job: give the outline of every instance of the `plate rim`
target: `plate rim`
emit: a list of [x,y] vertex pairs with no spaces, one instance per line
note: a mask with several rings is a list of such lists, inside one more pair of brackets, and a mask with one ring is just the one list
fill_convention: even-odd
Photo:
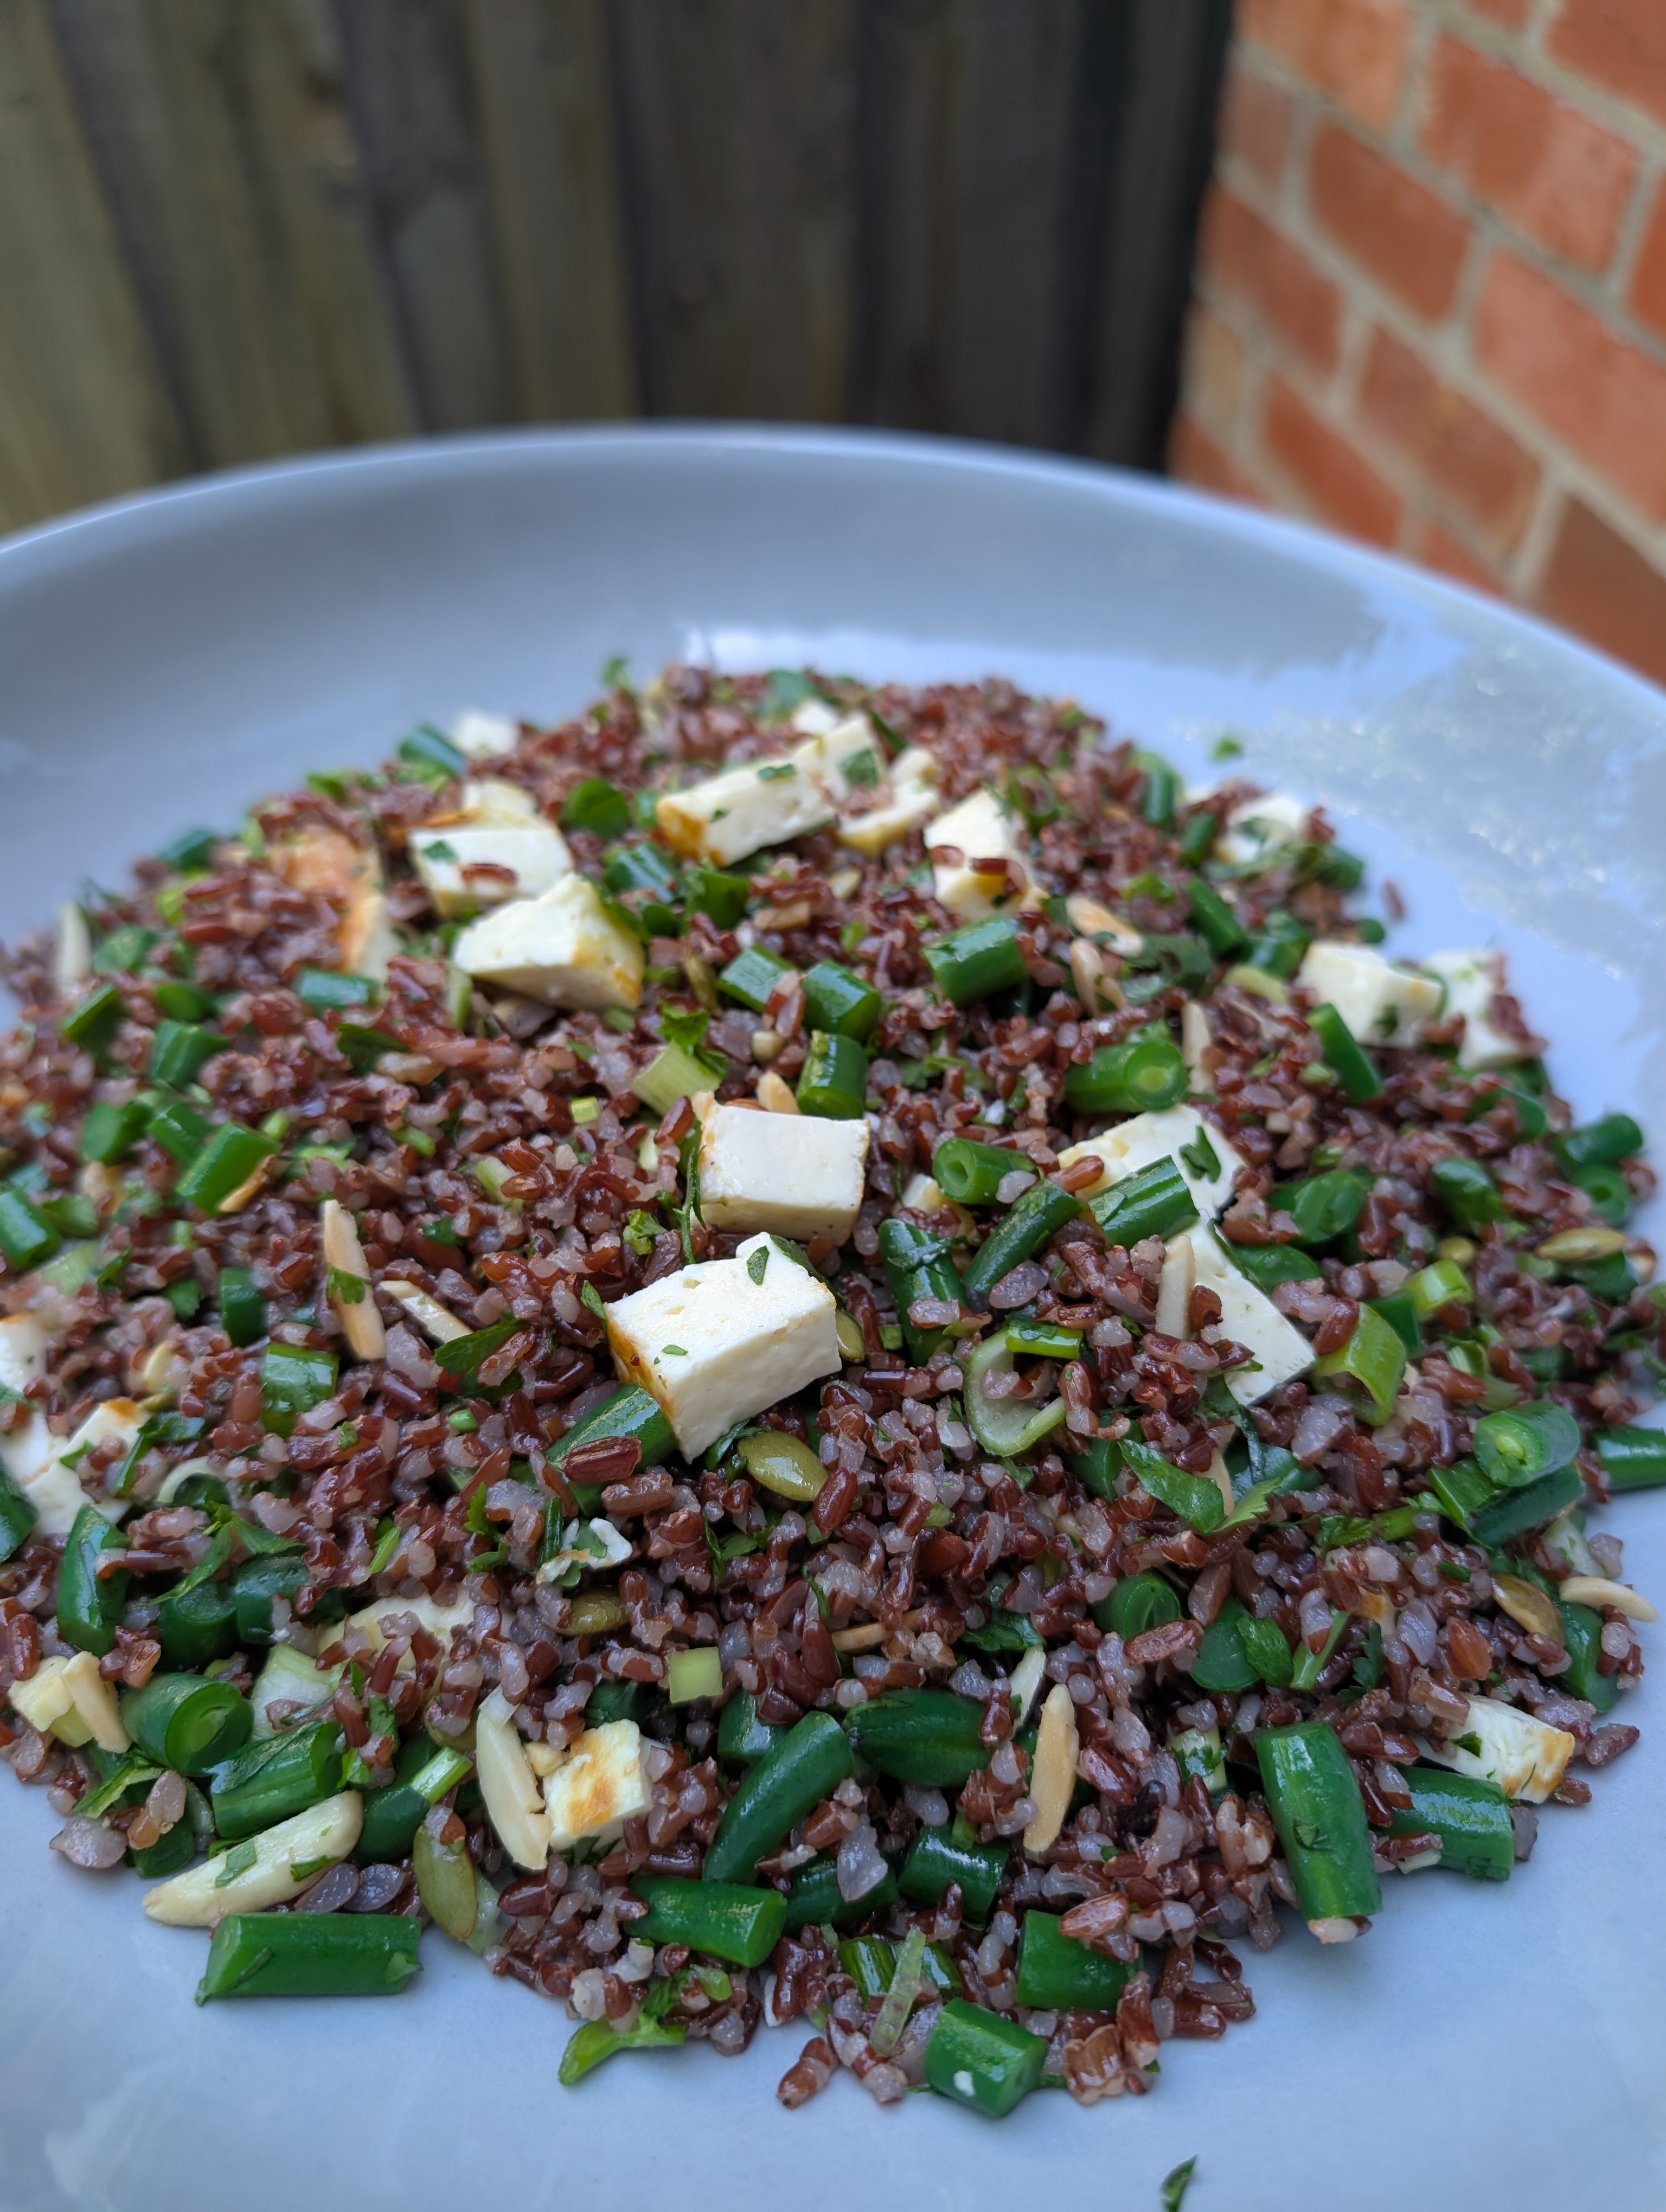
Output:
[[1666,690],[1596,647],[1528,610],[1307,520],[1271,512],[1177,480],[1081,456],[923,432],[877,430],[858,426],[665,418],[613,422],[502,427],[325,449],[206,471],[93,503],[0,538],[0,594],[70,573],[80,560],[130,554],[184,534],[222,505],[284,503],[308,494],[322,480],[451,474],[533,452],[556,458],[645,457],[659,451],[827,460],[855,455],[976,478],[1006,479],[1085,495],[1138,512],[1187,514],[1219,534],[1280,552],[1312,567],[1413,595],[1566,657],[1624,692],[1640,710],[1666,714]]

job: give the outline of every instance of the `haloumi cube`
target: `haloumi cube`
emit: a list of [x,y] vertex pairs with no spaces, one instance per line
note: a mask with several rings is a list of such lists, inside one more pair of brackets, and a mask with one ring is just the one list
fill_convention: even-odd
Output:
[[542,818],[533,796],[522,786],[502,777],[487,776],[466,781],[462,784],[456,812],[448,817],[460,826],[515,826],[539,822]]
[[1466,1026],[1458,1050],[1459,1065],[1470,1069],[1491,1069],[1510,1065],[1531,1056],[1530,1048],[1499,1029],[1489,1018],[1493,1000],[1501,986],[1501,963],[1497,957],[1480,951],[1437,952],[1421,964],[1445,989],[1441,1017],[1462,1014]]
[[1370,946],[1321,939],[1310,946],[1295,981],[1304,988],[1335,1007],[1356,1040],[1365,1045],[1413,1046],[1419,1041],[1428,1021],[1435,1018],[1440,1005],[1440,988],[1427,978],[1395,965]]
[[825,1236],[842,1244],[849,1237],[861,1203],[870,1133],[866,1119],[836,1121],[812,1115],[764,1113],[721,1104],[714,1106],[703,1121],[699,1156],[701,1216],[710,1226],[735,1231],[771,1231],[800,1240]]
[[793,748],[791,757],[821,792],[830,807],[835,810],[847,802],[854,788],[879,784],[884,775],[885,757],[883,748],[866,714],[852,713],[835,719],[828,726],[814,730],[801,744]]
[[21,1314],[0,1320],[0,1385],[21,1395],[43,1372],[49,1340],[45,1328],[33,1315]]
[[38,1534],[65,1536],[82,1507],[91,1503],[106,1519],[118,1522],[131,1507],[128,1498],[88,1498],[77,1474],[82,1455],[92,1447],[113,1438],[129,1449],[137,1437],[144,1418],[133,1401],[119,1397],[99,1405],[70,1437],[53,1437],[42,1417],[36,1415],[21,1433],[15,1431],[6,1441],[8,1468],[36,1510]]
[[400,942],[388,913],[386,896],[380,888],[366,887],[355,893],[337,934],[343,969],[382,984],[386,982],[390,960],[401,950]]
[[548,1005],[595,1010],[617,1006],[634,1010],[641,1001],[645,957],[641,942],[608,915],[593,885],[581,875],[569,872],[537,898],[515,900],[482,916],[460,934],[452,953],[454,964],[471,975]]
[[470,759],[487,759],[512,751],[519,739],[519,728],[515,721],[475,709],[465,710],[453,724],[448,733],[453,744]]
[[[1219,1131],[1207,1122],[1195,1108],[1185,1104],[1139,1115],[1059,1156],[1061,1169],[1080,1158],[1094,1156],[1104,1164],[1104,1179],[1077,1194],[1086,1199],[1167,1158],[1172,1158],[1200,1212],[1207,1220],[1217,1213],[1231,1196],[1237,1173],[1248,1164]],[[1189,1149],[1196,1159],[1204,1143],[1218,1164],[1209,1173],[1206,1158],[1201,1170],[1181,1155]]]
[[1236,1370],[1228,1376],[1228,1389],[1241,1405],[1254,1404],[1310,1366],[1315,1355],[1311,1346],[1262,1291],[1233,1267],[1213,1231],[1201,1225],[1183,1233],[1191,1250],[1194,1285],[1213,1290],[1222,1302],[1222,1334],[1249,1349],[1257,1364]]
[[553,824],[521,818],[419,827],[410,834],[410,849],[413,867],[442,916],[455,917],[483,906],[536,897],[570,873],[571,856],[564,839]]
[[516,1864],[529,1871],[541,1871],[547,1863],[550,1827],[525,1747],[514,1723],[513,1711],[501,1688],[495,1688],[476,1711],[476,1770],[485,1808],[500,1840]]
[[759,1234],[742,1245],[733,1258],[688,1266],[606,1307],[610,1346],[622,1380],[644,1388],[665,1410],[684,1456],[693,1461],[730,1427],[841,1369],[833,1296],[824,1283]]
[[656,818],[661,832],[676,852],[725,867],[759,849],[808,834],[830,822],[858,782],[882,773],[883,752],[866,715],[854,714],[832,719],[781,757],[736,765],[682,791],[663,793],[656,802]]
[[1012,891],[1006,869],[995,873],[980,872],[975,864],[982,860],[1007,861],[1022,884],[1028,884],[1031,873],[1024,831],[991,790],[982,789],[932,822],[924,836],[929,852],[945,846],[958,849],[960,860],[933,862],[933,894],[938,902],[963,922],[975,921],[1025,904],[1025,893]]
[[[446,1606],[429,1597],[412,1599],[389,1597],[378,1600],[348,1617],[347,1625],[366,1638],[373,1651],[380,1650],[386,1639],[381,1624],[391,1616],[414,1616],[429,1633],[447,1647],[459,1632],[472,1626],[474,1613],[473,1601],[460,1595]],[[400,1662],[402,1668],[411,1665],[408,1652]]]
[[131,1740],[121,1717],[113,1686],[100,1676],[97,1659],[88,1652],[77,1652],[71,1656],[43,1660],[31,1678],[13,1683],[6,1694],[16,1712],[31,1726],[71,1747],[91,1741],[105,1751],[119,1753],[129,1749]]
[[1425,1754],[1436,1763],[1460,1773],[1495,1783],[1511,1800],[1544,1803],[1560,1784],[1578,1741],[1572,1734],[1543,1723],[1523,1710],[1493,1698],[1469,1697],[1468,1726],[1459,1733],[1478,1740],[1480,1751],[1467,1749],[1450,1739],[1429,1741]]
[[1303,842],[1312,810],[1306,803],[1285,794],[1270,793],[1241,802],[1230,814],[1218,848],[1223,857],[1241,866],[1264,860],[1287,846]]
[[146,1915],[164,1925],[212,1928],[226,1915],[257,1912],[294,1899],[314,1878],[322,1864],[348,1857],[357,1842],[362,1824],[362,1800],[358,1792],[345,1790],[234,1846],[234,1850],[254,1853],[239,1873],[229,1872],[231,1854],[216,1855],[148,1892],[143,1901]]
[[680,854],[725,867],[761,848],[805,835],[827,823],[833,811],[822,791],[791,755],[785,757],[745,763],[681,791],[663,793],[656,802],[656,821],[667,842]]
[[617,1839],[626,1820],[645,1816],[652,1807],[652,1789],[645,1768],[646,1748],[636,1722],[623,1718],[587,1729],[575,1739],[564,1759],[548,1775],[544,1786],[544,1801],[550,1824],[550,1848],[558,1852],[570,1850],[581,1840],[608,1844]]
[[848,814],[841,818],[838,833],[841,842],[871,857],[878,854],[921,821],[934,815],[942,803],[937,786],[937,765],[933,756],[924,748],[909,747],[896,759],[883,786],[881,803],[866,812]]

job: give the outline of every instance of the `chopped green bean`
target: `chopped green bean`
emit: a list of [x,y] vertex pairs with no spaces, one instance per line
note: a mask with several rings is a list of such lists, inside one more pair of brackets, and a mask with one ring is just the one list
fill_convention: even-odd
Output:
[[1015,1994],[1018,2004],[1055,2012],[1079,2008],[1106,2012],[1114,2011],[1126,1983],[1140,1970],[1138,1959],[1128,1963],[1108,1956],[1062,1933],[1059,1915],[1031,1910],[1024,1914],[1018,1947]]
[[230,1997],[384,1995],[397,1993],[419,1969],[420,1922],[404,1915],[295,1913],[279,1916],[271,1914],[226,1915],[215,1928],[197,2002]]
[[119,1555],[127,1550],[126,1537],[90,1504],[79,1509],[64,1545],[57,1582],[55,1607],[58,1632],[64,1639],[79,1649],[102,1657],[114,1649],[115,1632],[125,1607],[129,1574],[124,1568],[100,1574],[100,1566],[111,1554]]
[[844,1725],[850,1745],[871,1767],[896,1779],[928,1788],[959,1787],[974,1771],[988,1765],[992,1752],[981,1740],[982,1708],[948,1690],[931,1687],[891,1691],[850,1711]]
[[1080,1200],[1055,1183],[1043,1180],[1026,1191],[994,1227],[964,1273],[965,1302],[975,1310],[987,1310],[990,1291],[1012,1270],[1037,1254],[1060,1229],[1082,1212]]
[[1381,1910],[1381,1892],[1373,1865],[1365,1808],[1351,1765],[1334,1730],[1321,1722],[1257,1731],[1253,1740],[1266,1796],[1304,1914],[1310,1923],[1369,1917]]
[[946,1199],[970,1206],[994,1204],[999,1184],[1013,1172],[1031,1172],[1025,1155],[962,1137],[954,1137],[939,1145],[932,1158],[932,1173]]
[[1324,1059],[1335,1073],[1345,1096],[1354,1103],[1365,1103],[1381,1096],[1383,1085],[1375,1068],[1338,1010],[1328,1002],[1316,1007],[1308,1018],[1310,1025],[1321,1042]]
[[704,1859],[703,1880],[720,1883],[756,1881],[757,1862],[775,1848],[797,1823],[854,1771],[851,1740],[830,1714],[807,1712],[748,1772],[726,1810]]
[[1067,1073],[1064,1090],[1066,1103],[1076,1112],[1097,1115],[1159,1110],[1184,1098],[1190,1079],[1179,1048],[1165,1030],[1148,1026],[1117,1045],[1096,1048],[1086,1065],[1073,1066]]
[[795,1095],[801,1114],[839,1120],[859,1119],[864,1114],[868,1069],[867,1054],[853,1036],[816,1030],[810,1036]]
[[964,1007],[1024,983],[1027,975],[1016,923],[1012,918],[997,916],[968,925],[923,950],[926,962],[939,991],[956,1007]]
[[811,1030],[849,1037],[865,1046],[877,1023],[884,1005],[879,993],[850,969],[837,963],[821,961],[807,970],[803,978],[806,1018]]
[[1000,2015],[956,1999],[947,2001],[927,2044],[923,2059],[926,2084],[937,2093],[992,2117],[1004,2117],[1039,2084],[1049,2047],[1043,2039]]

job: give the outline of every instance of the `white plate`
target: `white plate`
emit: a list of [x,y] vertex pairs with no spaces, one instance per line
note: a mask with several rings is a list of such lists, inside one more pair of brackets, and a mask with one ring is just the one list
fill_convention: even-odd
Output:
[[[58,525],[0,549],[0,934],[13,939],[88,876],[112,883],[132,857],[322,766],[380,758],[408,725],[475,705],[544,718],[578,708],[614,652],[646,673],[671,654],[925,679],[1000,674],[1080,700],[1199,776],[1224,732],[1243,737],[1250,772],[1330,806],[1344,838],[1406,896],[1403,948],[1500,944],[1529,1016],[1553,1037],[1552,1073],[1582,1114],[1626,1106],[1659,1137],[1666,1030],[1666,699],[1592,654],[1482,600],[1319,535],[1144,480],[963,446],[817,433],[635,429],[424,444],[209,481]],[[315,2197],[363,2212],[458,2205],[825,2209],[873,2199],[924,2209],[1065,2203],[1154,2212],[1160,2176],[1197,2153],[1189,2212],[1483,2207],[1655,2212],[1666,2199],[1666,1747],[1646,1731],[1662,1693],[1647,1686],[1622,1708],[1646,1733],[1580,1813],[1548,1808],[1534,1861],[1498,1889],[1437,1874],[1394,1883],[1370,1938],[1339,1952],[1293,1934],[1247,1970],[1261,2012],[1219,2045],[1169,2045],[1155,2094],[1089,2112],[1044,2094],[997,2126],[922,2096],[882,2112],[846,2077],[795,2116],[771,2094],[803,2037],[765,2031],[738,2063],[702,2050],[620,2059],[572,2094],[555,2086],[562,2013],[429,1936],[421,1980],[397,2002],[192,2005],[204,1942],[143,1921],[136,1881],[78,1875],[45,1849],[57,1823],[42,1796],[0,1782],[0,2208],[288,2212]],[[1666,1497],[1648,1494],[1610,1515],[1640,1587],[1666,1593]]]

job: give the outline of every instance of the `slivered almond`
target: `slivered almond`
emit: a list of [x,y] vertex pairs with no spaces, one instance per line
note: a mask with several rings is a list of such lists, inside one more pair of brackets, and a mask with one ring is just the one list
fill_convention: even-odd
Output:
[[1207,1056],[1213,1042],[1207,1012],[1200,1003],[1187,999],[1181,1009],[1181,1045],[1183,1060],[1189,1073],[1190,1093],[1196,1097],[1213,1095]]
[[856,1652],[872,1650],[883,1644],[891,1631],[882,1622],[872,1622],[833,1632],[830,1638],[835,1649],[842,1652]]
[[759,1103],[769,1112],[796,1115],[800,1111],[795,1096],[781,1077],[772,1069],[766,1069],[757,1080],[756,1089]]
[[1227,1514],[1231,1515],[1236,1504],[1231,1478],[1223,1453],[1218,1449],[1214,1451],[1206,1477],[1214,1483],[1221,1492]]
[[386,1357],[386,1331],[370,1291],[370,1277],[353,1215],[333,1199],[325,1199],[320,1208],[320,1234],[324,1261],[331,1273],[356,1278],[367,1285],[356,1302],[330,1292],[331,1301],[351,1350],[360,1359],[374,1360]]
[[1657,1608],[1633,1589],[1602,1577],[1573,1576],[1565,1580],[1560,1587],[1560,1595],[1566,1601],[1598,1608],[1610,1607],[1640,1622],[1655,1622],[1660,1618]]
[[1181,1236],[1167,1244],[1160,1275],[1154,1320],[1156,1331],[1178,1340],[1189,1336],[1189,1314],[1195,1273],[1195,1255],[1189,1238]]
[[1144,940],[1140,933],[1102,904],[1081,894],[1073,894],[1066,900],[1066,913],[1071,927],[1080,937],[1110,937],[1114,950],[1119,953],[1134,953],[1142,950]]
[[435,1344],[445,1344],[470,1334],[469,1327],[432,1296],[413,1283],[401,1279],[386,1279],[380,1287]]
[[1024,1832],[1023,1841],[1025,1850],[1038,1855],[1050,1847],[1061,1832],[1074,1791],[1079,1741],[1074,1705],[1067,1686],[1055,1683],[1043,1705],[1028,1793],[1036,1808],[1036,1814]]
[[1494,1597],[1503,1610],[1529,1634],[1540,1634],[1560,1644],[1562,1639],[1562,1625],[1554,1603],[1541,1590],[1524,1579],[1507,1573],[1497,1573],[1492,1577]]
[[271,1170],[273,1159],[270,1158],[259,1162],[248,1177],[216,1206],[216,1215],[223,1217],[233,1215],[243,1210],[254,1198],[264,1186]]
[[68,994],[90,974],[92,951],[90,931],[82,908],[72,902],[61,906],[58,911],[53,978],[61,994]]

